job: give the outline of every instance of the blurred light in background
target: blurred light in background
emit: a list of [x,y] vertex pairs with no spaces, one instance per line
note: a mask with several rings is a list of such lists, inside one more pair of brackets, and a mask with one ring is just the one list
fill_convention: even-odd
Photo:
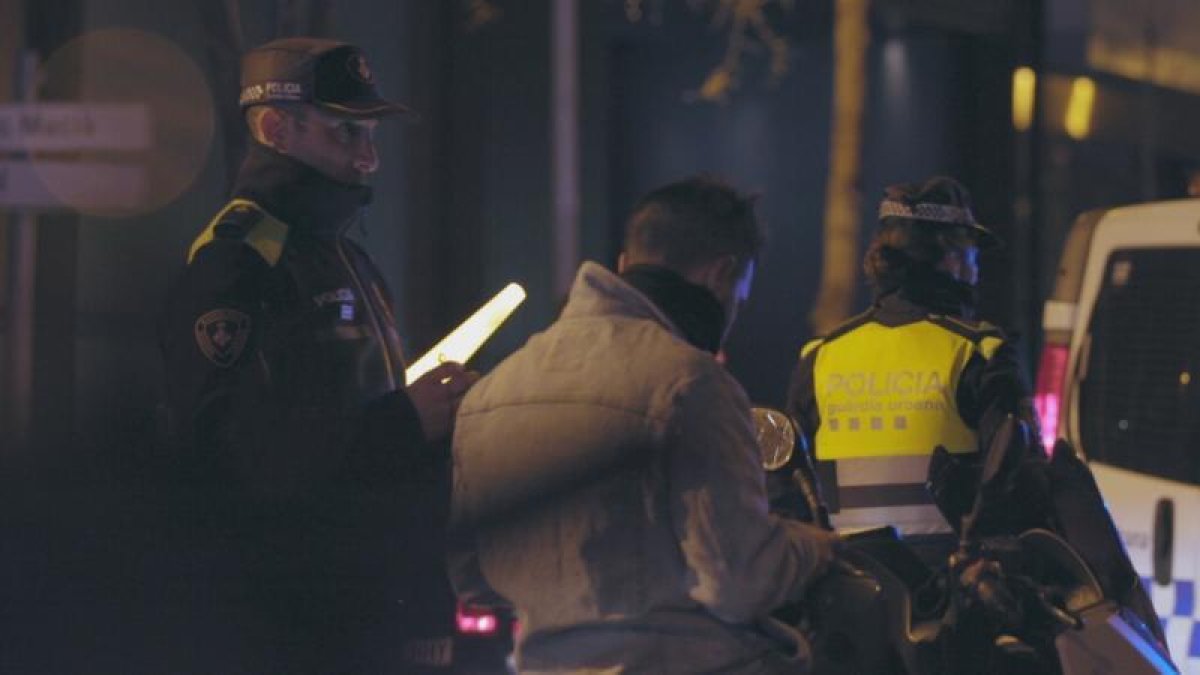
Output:
[[1037,373],[1034,398],[1034,405],[1037,413],[1044,447],[1049,454],[1058,436],[1059,415],[1064,391],[1069,350],[1069,345],[1061,344],[1046,344],[1043,349]]
[[1078,77],[1073,80],[1064,120],[1064,124],[1066,131],[1070,137],[1076,140],[1085,140],[1090,133],[1096,89],[1094,81],[1086,77]]
[[1031,67],[1023,66],[1013,71],[1012,94],[1012,116],[1014,128],[1021,133],[1028,130],[1032,127],[1036,89],[1036,73]]
[[[73,154],[69,159],[86,167],[90,161],[106,167],[86,175],[89,185],[83,185],[61,170],[61,157],[39,152],[31,160],[47,189],[62,201],[84,214],[120,218],[149,213],[167,205],[190,188],[206,165],[216,133],[214,101],[205,74],[183,49],[159,34],[134,29],[108,28],[85,33],[60,46],[42,65],[38,76],[44,86],[52,90],[79,89],[77,100],[56,102],[88,105],[88,110],[109,109],[136,110],[140,125],[125,119],[126,126],[148,136],[143,143],[139,137],[132,150],[93,146]],[[92,203],[76,198],[130,182],[125,175],[144,179],[135,201],[111,200]]]
[[884,84],[885,95],[887,99],[886,103],[892,110],[901,109],[907,109],[907,104],[910,97],[911,84],[909,51],[906,44],[902,39],[894,37],[886,41],[883,48]]
[[495,633],[499,627],[499,619],[495,613],[486,608],[459,603],[456,614],[456,621],[459,633],[463,634],[484,635],[490,635]]

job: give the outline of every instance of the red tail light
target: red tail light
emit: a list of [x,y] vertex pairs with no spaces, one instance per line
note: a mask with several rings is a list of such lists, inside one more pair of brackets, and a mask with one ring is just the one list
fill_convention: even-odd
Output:
[[1069,349],[1069,345],[1047,345],[1043,348],[1038,369],[1034,397],[1034,403],[1039,419],[1043,444],[1049,454],[1058,438],[1058,426],[1065,385]]
[[488,608],[466,605],[459,603],[456,613],[456,622],[459,633],[475,635],[490,635],[495,634],[499,626],[498,616]]

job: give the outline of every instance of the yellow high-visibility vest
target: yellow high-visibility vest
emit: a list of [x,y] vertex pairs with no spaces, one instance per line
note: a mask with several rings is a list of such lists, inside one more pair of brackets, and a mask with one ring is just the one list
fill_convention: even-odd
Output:
[[964,368],[976,353],[989,361],[1004,342],[998,331],[986,324],[968,324],[940,315],[930,315],[921,320],[890,327],[870,320],[850,325],[826,339],[811,341],[802,351],[802,358],[813,357],[813,387],[820,420],[814,443],[819,466],[832,464],[838,505],[830,517],[839,529],[893,525],[904,535],[945,533],[951,529],[934,505],[924,485],[929,457],[938,444],[958,454],[977,450],[977,434],[961,418],[957,404],[957,390]]
[[[968,361],[978,353],[989,360],[1002,343],[1002,338],[989,335],[974,339],[927,319],[893,328],[869,321],[829,340],[816,340],[805,346],[802,356],[819,347],[814,362],[815,395],[821,422],[815,438],[816,458],[822,461],[931,454],[934,447],[940,444],[952,452],[976,451],[976,433],[961,420],[956,403],[957,384]],[[940,321],[954,321],[939,316]]]

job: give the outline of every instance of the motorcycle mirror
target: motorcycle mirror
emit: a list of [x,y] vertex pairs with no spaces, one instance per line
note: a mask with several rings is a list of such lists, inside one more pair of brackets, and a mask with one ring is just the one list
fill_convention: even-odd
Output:
[[778,470],[788,464],[794,453],[796,442],[796,430],[790,418],[781,411],[764,407],[753,407],[752,413],[756,428],[756,439],[759,447],[763,468],[768,471]]

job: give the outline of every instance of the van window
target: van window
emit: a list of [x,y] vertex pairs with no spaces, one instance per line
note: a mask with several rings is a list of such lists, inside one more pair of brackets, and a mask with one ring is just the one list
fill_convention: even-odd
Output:
[[1083,378],[1079,386],[1079,417],[1082,448],[1090,459],[1163,478],[1200,484],[1200,249],[1193,248],[1119,250],[1111,254],[1089,328],[1090,345],[1083,355]]

